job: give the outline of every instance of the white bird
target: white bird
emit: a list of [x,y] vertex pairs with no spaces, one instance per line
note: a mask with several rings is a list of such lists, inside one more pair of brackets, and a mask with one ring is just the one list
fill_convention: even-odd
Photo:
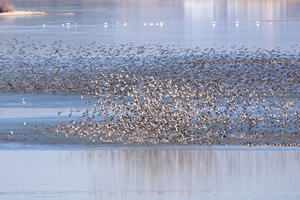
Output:
[[43,24],[43,28],[44,27],[47,25]]
[[13,135],[14,134],[13,131],[10,131],[10,135]]
[[124,23],[124,26],[127,26],[127,23]]
[[25,122],[23,123],[24,127],[27,126],[27,123]]
[[23,97],[22,99],[22,103],[25,104],[26,102]]

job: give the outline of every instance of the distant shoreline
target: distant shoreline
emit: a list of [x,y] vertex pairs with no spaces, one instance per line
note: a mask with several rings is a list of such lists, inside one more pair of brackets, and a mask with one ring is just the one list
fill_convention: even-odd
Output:
[[0,16],[23,16],[38,15],[45,15],[46,13],[47,12],[43,12],[37,11],[38,12],[28,11],[12,11],[14,12],[10,12],[0,13]]
[[10,12],[0,13],[0,17],[13,16],[33,16],[42,15],[40,16],[45,15],[51,14],[58,15],[74,15],[74,13],[72,12],[52,12],[48,13],[50,12],[33,11],[13,11],[15,12]]

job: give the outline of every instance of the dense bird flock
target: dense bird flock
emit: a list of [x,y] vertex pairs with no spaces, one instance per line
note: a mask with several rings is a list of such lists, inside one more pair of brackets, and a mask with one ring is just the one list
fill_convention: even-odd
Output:
[[[197,47],[193,49],[185,49],[175,45],[165,46],[160,44],[152,45],[133,45],[132,43],[121,45],[102,46],[95,43],[83,46],[77,45],[64,45],[60,40],[48,45],[33,40],[29,46],[15,39],[0,44],[4,47],[0,53],[0,91],[5,92],[41,93],[88,94],[92,98],[85,103],[90,107],[76,112],[82,112],[81,116],[68,121],[60,121],[57,126],[50,126],[45,129],[54,135],[61,134],[88,137],[95,142],[143,143],[149,144],[164,143],[187,144],[226,145],[245,145],[252,146],[261,145],[300,146],[300,119],[299,115],[300,71],[300,55],[296,51],[282,52],[278,49],[269,51],[260,49],[250,50],[245,47],[232,46],[230,50],[219,48],[201,49]],[[75,111],[71,110],[69,117]]]

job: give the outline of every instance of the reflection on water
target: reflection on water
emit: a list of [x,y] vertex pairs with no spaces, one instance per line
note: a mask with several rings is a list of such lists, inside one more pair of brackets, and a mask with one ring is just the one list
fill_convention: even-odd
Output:
[[40,196],[45,197],[55,196],[62,199],[69,197],[76,199],[83,197],[91,199],[135,199],[198,199],[202,197],[208,199],[232,198],[237,199],[281,199],[285,197],[293,199],[300,195],[297,183],[300,177],[300,155],[298,150],[290,150],[282,149],[278,150],[169,150],[93,150],[41,151],[0,151],[0,164],[1,170],[0,175],[6,183],[0,185],[0,198],[17,197],[21,199],[31,196]]
[[[283,50],[290,50],[291,46],[298,42],[298,37],[300,18],[300,5],[298,1],[290,0],[267,1],[263,0],[180,0],[164,0],[160,1],[152,0],[131,0],[127,1],[119,0],[99,0],[45,1],[29,0],[31,1],[11,0],[16,6],[16,10],[46,11],[48,14],[44,16],[10,17],[0,17],[1,37],[7,39],[16,38],[23,41],[30,37],[48,44],[61,40],[68,44],[88,44],[95,41],[100,44],[109,45],[113,43],[122,44],[133,42],[137,45],[147,43],[178,44],[184,47],[193,48],[197,46],[204,48],[219,46],[225,46],[228,50],[231,45],[253,47],[267,49],[272,49],[279,47]],[[61,13],[74,13],[74,15],[65,15]],[[239,25],[235,26],[235,21],[240,21]],[[61,26],[69,22],[71,26]],[[163,22],[163,26],[159,26],[159,22]],[[260,21],[259,26],[255,21]],[[212,24],[213,20],[217,24]],[[104,23],[109,24],[104,27]],[[123,26],[124,22],[128,26]]]
[[[68,157],[71,164],[75,160],[79,158],[82,163],[90,167],[90,170],[98,173],[92,175],[90,184],[95,190],[114,191],[159,191],[166,192],[211,193],[223,193],[256,191],[267,192],[270,190],[274,192],[282,189],[282,181],[296,181],[291,175],[295,173],[299,175],[299,151],[239,151],[187,150],[140,150],[136,151],[126,150],[119,151],[111,150],[105,151],[79,151],[71,152]],[[279,179],[281,183],[278,183]]]
[[253,21],[260,20],[264,21],[289,20],[299,20],[300,14],[298,11],[300,8],[300,2],[293,0],[279,0],[275,1],[253,0],[214,0],[208,1],[186,0],[185,2],[184,0],[185,17],[192,17],[193,20],[203,20],[203,17],[211,16],[211,20],[218,22],[222,22],[231,21],[233,24],[236,20],[245,21]]

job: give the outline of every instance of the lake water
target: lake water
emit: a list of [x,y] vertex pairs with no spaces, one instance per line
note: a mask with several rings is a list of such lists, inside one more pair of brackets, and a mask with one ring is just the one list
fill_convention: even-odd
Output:
[[187,48],[199,46],[200,48],[221,47],[228,49],[234,45],[259,48],[268,49],[274,49],[278,47],[282,50],[288,50],[299,49],[299,46],[290,48],[300,42],[298,34],[300,30],[300,5],[298,1],[292,0],[263,1],[259,0],[186,0],[169,1],[165,0],[158,1],[154,0],[85,0],[61,1],[44,1],[32,0],[28,1],[12,0],[16,10],[43,11],[49,13],[44,16],[30,16],[22,17],[18,16],[0,17],[0,28],[1,40],[16,38],[29,43],[33,40],[45,43],[62,40],[64,44],[88,44],[95,41],[98,45],[124,44],[132,42],[136,45],[159,43],[166,45],[180,45]]
[[[298,187],[300,176],[300,150],[295,147],[286,148],[278,147],[271,148],[265,146],[253,148],[237,147],[213,147],[163,145],[135,146],[115,144],[93,144],[91,140],[82,138],[58,136],[54,139],[53,134],[41,133],[41,129],[33,129],[36,124],[55,124],[61,119],[68,119],[70,109],[85,109],[87,99],[74,94],[27,94],[14,93],[0,95],[0,199],[8,200],[19,199],[151,199],[297,199],[300,195]],[[11,0],[16,10],[35,11],[43,11],[48,14],[41,16],[0,16],[0,56],[19,56],[3,53],[15,44],[14,38],[21,42],[17,45],[42,44],[49,45],[61,40],[65,46],[69,44],[73,46],[88,45],[95,41],[98,45],[127,44],[131,42],[135,45],[150,44],[174,45],[189,48],[218,48],[230,50],[233,45],[249,47],[252,51],[260,48],[269,50],[278,48],[283,51],[300,51],[300,2],[293,0],[162,0],[99,0],[49,1],[32,0],[28,1]],[[23,134],[25,129],[23,122],[27,122],[26,138]],[[22,97],[26,100],[27,104],[22,104]],[[77,117],[75,111],[71,117]],[[12,137],[10,130],[14,132]]]

